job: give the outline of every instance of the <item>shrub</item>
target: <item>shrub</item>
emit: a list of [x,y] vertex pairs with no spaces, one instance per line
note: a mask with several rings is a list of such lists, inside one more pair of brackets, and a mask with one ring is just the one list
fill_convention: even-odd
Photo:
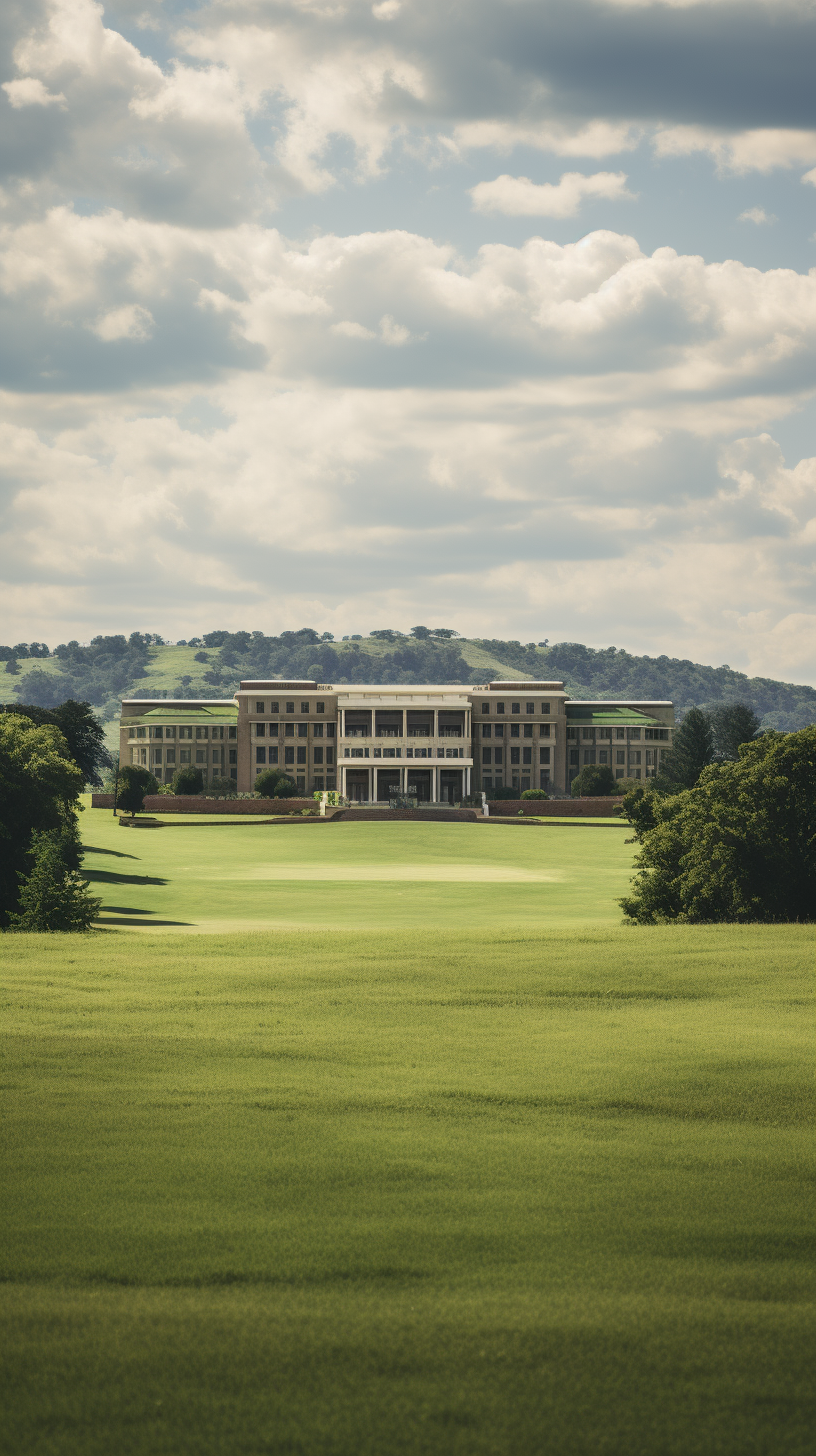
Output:
[[642,845],[631,895],[621,902],[626,917],[640,924],[813,921],[816,917],[816,726],[789,734],[769,733],[739,748],[739,760],[707,767],[694,788],[668,795],[647,791],[627,797],[627,811]]
[[522,800],[549,800],[549,795],[544,789],[527,789],[522,792],[521,797]]
[[518,790],[508,787],[498,787],[488,794],[488,799],[497,800],[517,800],[519,796]]
[[34,863],[29,874],[21,875],[22,885],[19,898],[20,911],[9,916],[10,929],[17,931],[52,932],[76,932],[89,930],[101,907],[101,900],[92,896],[85,881],[76,869],[77,841],[74,825],[61,830],[37,831],[32,835],[31,850]]
[[255,780],[255,789],[262,797],[273,798],[288,798],[297,797],[297,784],[279,768],[268,768],[259,772]]
[[202,794],[204,786],[202,770],[192,765],[186,765],[176,770],[172,779],[172,785],[173,793],[178,796],[186,796]]
[[120,770],[117,806],[134,815],[143,809],[145,795],[157,793],[159,783],[147,768],[127,764]]

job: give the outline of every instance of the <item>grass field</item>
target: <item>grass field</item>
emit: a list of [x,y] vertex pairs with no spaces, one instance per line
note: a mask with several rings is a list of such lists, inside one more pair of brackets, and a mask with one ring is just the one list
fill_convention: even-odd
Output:
[[[3,1368],[9,1391],[0,1448],[17,1456],[595,1456],[810,1456],[813,1410],[811,1027],[813,936],[810,927],[622,928],[614,900],[627,883],[631,851],[616,830],[379,824],[130,831],[88,812],[82,822],[92,844],[111,921],[177,919],[204,931],[223,919],[234,932],[184,935],[113,928],[84,937],[7,936],[4,940]],[[241,932],[249,907],[271,930]]]
[[366,928],[371,930],[511,926],[542,927],[563,924],[617,924],[621,917],[616,901],[628,889],[632,856],[628,826],[567,828],[488,824],[383,823],[225,824],[180,823],[176,814],[170,827],[158,830],[123,828],[108,810],[90,810],[82,815],[83,837],[90,847],[83,866],[103,904],[101,925],[213,931],[276,928]]

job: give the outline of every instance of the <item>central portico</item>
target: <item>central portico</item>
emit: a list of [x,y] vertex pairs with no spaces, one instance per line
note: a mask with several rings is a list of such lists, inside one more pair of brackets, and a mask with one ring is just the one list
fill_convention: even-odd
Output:
[[406,689],[379,685],[374,689],[337,690],[339,791],[350,800],[384,802],[397,795],[407,795],[423,802],[458,802],[470,793],[473,762],[471,746],[471,705],[468,694],[447,686]]

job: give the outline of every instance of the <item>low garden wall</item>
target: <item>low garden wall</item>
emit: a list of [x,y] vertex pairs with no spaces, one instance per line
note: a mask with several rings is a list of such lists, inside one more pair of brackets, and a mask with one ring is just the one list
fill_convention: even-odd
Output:
[[148,795],[144,801],[145,812],[154,814],[183,813],[197,813],[209,815],[262,815],[299,814],[305,809],[317,812],[319,805],[314,799],[219,799],[196,796]]
[[543,800],[489,800],[490,816],[517,816],[521,813],[526,816],[557,817],[561,818],[574,817],[614,817],[620,815],[622,802],[621,797],[606,796],[602,797],[585,797],[573,799]]

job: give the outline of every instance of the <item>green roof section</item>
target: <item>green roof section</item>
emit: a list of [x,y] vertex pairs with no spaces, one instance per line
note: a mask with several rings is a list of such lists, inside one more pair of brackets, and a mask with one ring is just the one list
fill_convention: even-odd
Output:
[[584,726],[650,726],[661,727],[672,726],[632,708],[611,708],[604,710],[588,707],[582,707],[580,703],[568,702],[566,706],[567,723],[575,723]]
[[237,704],[228,704],[222,705],[203,705],[199,708],[175,708],[168,706],[151,708],[142,713],[123,715],[121,721],[125,723],[140,722],[170,722],[175,723],[196,722],[200,723],[212,720],[237,722],[238,710]]

